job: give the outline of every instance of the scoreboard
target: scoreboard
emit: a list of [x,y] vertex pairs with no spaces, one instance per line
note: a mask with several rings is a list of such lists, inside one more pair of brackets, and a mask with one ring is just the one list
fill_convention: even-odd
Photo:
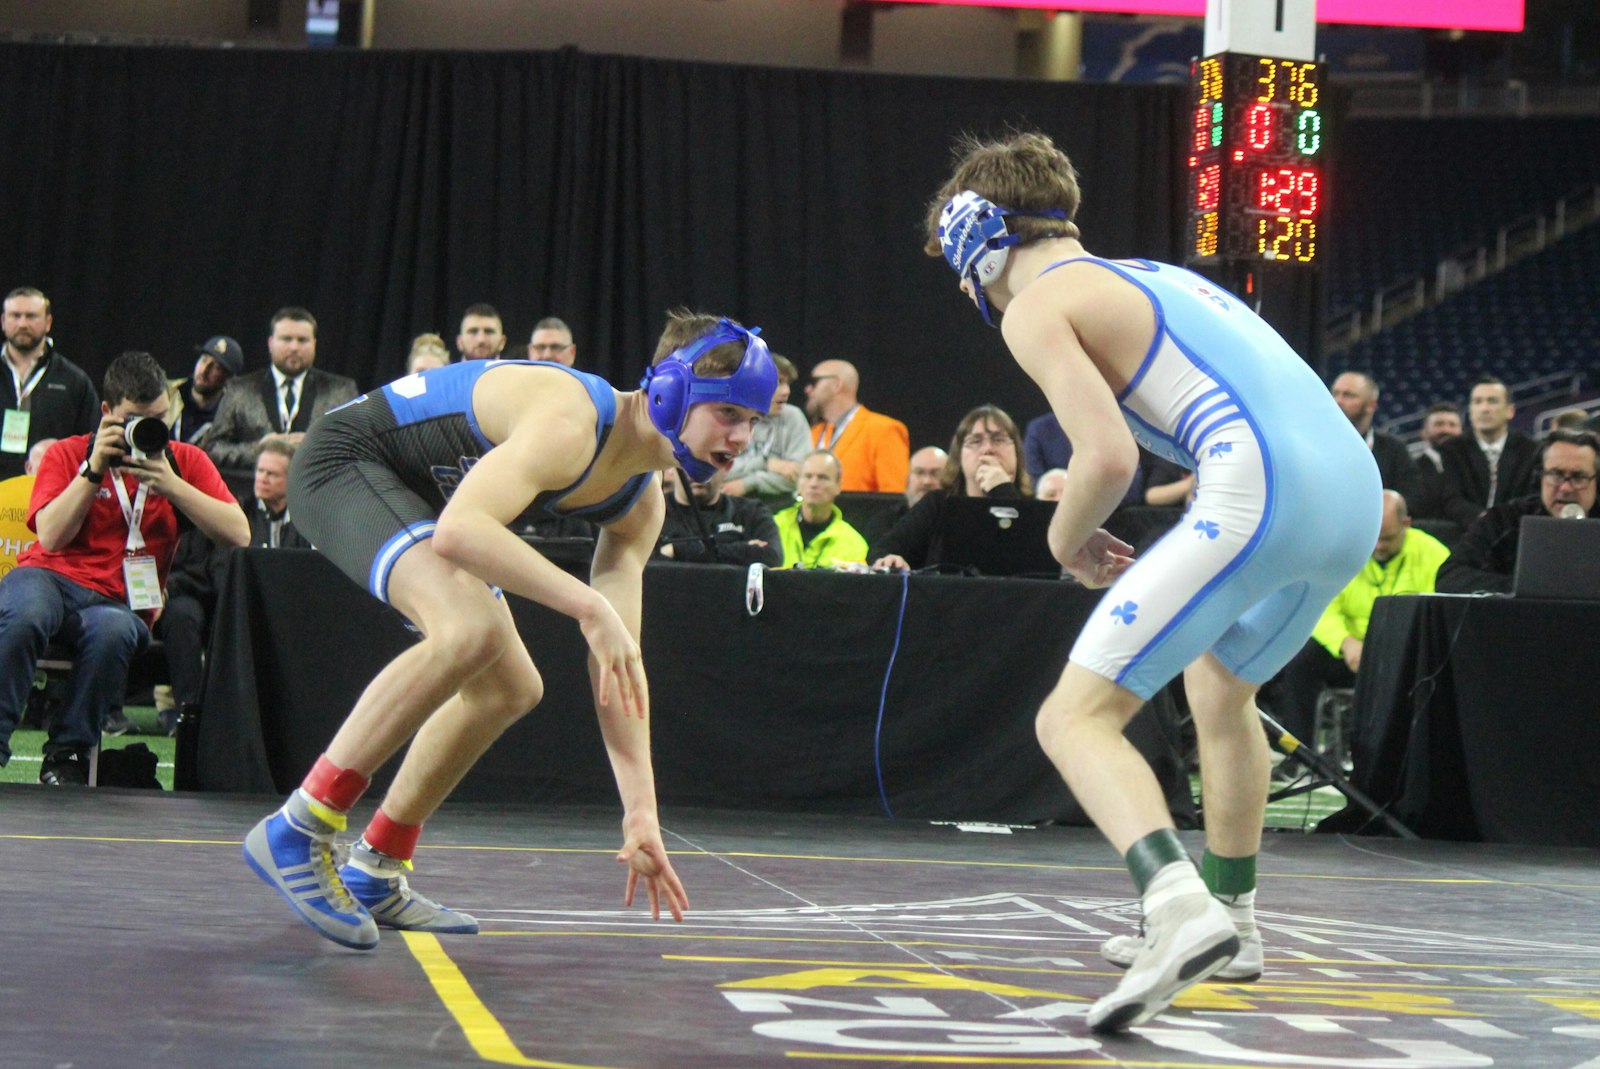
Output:
[[1186,263],[1206,265],[1266,262],[1320,266],[1324,256],[1320,238],[1327,192],[1323,163],[1326,153],[1322,104],[1325,64],[1224,52],[1194,62],[1191,71],[1191,105],[1183,155],[1188,177]]

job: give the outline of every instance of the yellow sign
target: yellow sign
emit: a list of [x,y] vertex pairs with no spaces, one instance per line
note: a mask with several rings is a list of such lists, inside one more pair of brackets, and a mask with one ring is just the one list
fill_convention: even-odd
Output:
[[37,536],[26,524],[27,511],[35,479],[31,474],[0,481],[0,577],[15,567],[18,556],[37,540]]

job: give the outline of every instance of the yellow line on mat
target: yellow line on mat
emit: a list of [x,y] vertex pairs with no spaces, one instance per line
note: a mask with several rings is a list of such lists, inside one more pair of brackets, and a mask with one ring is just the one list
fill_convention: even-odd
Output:
[[445,952],[436,936],[427,933],[401,932],[402,937],[443,1003],[459,1024],[466,1038],[481,1059],[494,1063],[548,1069],[614,1069],[610,1067],[580,1065],[529,1058],[521,1053],[504,1028],[479,998],[461,971]]

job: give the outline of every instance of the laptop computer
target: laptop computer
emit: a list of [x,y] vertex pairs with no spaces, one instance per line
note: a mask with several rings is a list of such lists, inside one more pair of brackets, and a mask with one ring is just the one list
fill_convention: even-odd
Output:
[[1047,534],[1055,503],[1023,499],[1000,501],[983,498],[952,497],[946,501],[940,526],[941,546],[938,564],[968,567],[985,576],[1030,576],[1058,578],[1062,570],[1048,549]]
[[1519,546],[1513,581],[1513,596],[1522,599],[1551,600],[1600,600],[1600,520],[1559,519],[1546,516],[1528,516],[1521,520]]

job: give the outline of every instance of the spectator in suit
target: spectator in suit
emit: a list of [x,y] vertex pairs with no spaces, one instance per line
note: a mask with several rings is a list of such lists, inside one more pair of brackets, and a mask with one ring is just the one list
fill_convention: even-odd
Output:
[[1554,429],[1538,448],[1536,476],[1538,492],[1490,507],[1470,525],[1439,572],[1437,590],[1443,593],[1510,593],[1519,546],[1521,520],[1526,516],[1560,516],[1565,507],[1576,504],[1590,520],[1595,514],[1597,458],[1600,454],[1600,436],[1585,430]]
[[860,379],[856,367],[843,360],[827,360],[816,365],[806,389],[806,412],[813,422],[812,443],[817,448],[832,451],[845,471],[843,491],[859,492],[902,493],[909,470],[909,431],[903,422],[865,408],[858,400]]
[[281,434],[297,445],[308,427],[325,412],[355,398],[359,392],[353,379],[315,369],[317,324],[313,315],[303,308],[285,307],[273,315],[268,343],[271,367],[235,377],[226,387],[216,418],[201,443],[218,467],[226,471],[247,471],[253,465],[260,442]]
[[440,336],[432,333],[425,333],[413,339],[406,363],[406,374],[412,374],[449,364],[451,360],[449,352]]
[[0,480],[24,474],[29,449],[42,439],[65,437],[93,432],[100,422],[100,403],[91,379],[75,364],[57,352],[49,336],[53,321],[50,301],[40,290],[21,286],[8,293],[3,302],[3,354],[9,375],[0,376],[0,410],[3,414],[3,432],[0,436]]
[[470,305],[464,312],[456,342],[462,360],[497,359],[501,357],[507,341],[500,313],[493,305],[481,302]]
[[914,508],[928,492],[940,488],[944,468],[948,460],[948,455],[944,449],[936,446],[926,446],[911,455],[906,490],[906,509]]
[[562,319],[550,315],[538,321],[534,328],[527,349],[528,359],[541,360],[562,364],[569,367],[575,366],[576,356],[576,347],[571,329]]
[[1509,428],[1516,411],[1505,382],[1487,375],[1474,382],[1469,395],[1469,420],[1473,431],[1439,444],[1444,486],[1443,515],[1467,529],[1487,508],[1535,493],[1537,487],[1540,447],[1534,440]]
[[242,348],[236,340],[227,336],[215,336],[196,348],[198,355],[190,379],[169,379],[169,408],[168,421],[172,436],[176,440],[198,445],[215,419],[226,385],[243,370],[244,358]]
[[1415,504],[1419,491],[1418,475],[1407,445],[1395,437],[1375,430],[1373,424],[1380,397],[1380,386],[1370,375],[1356,371],[1345,371],[1335,378],[1331,390],[1334,400],[1366,441],[1376,460],[1383,487],[1397,491],[1405,498],[1409,508]]
[[[184,706],[200,703],[204,678],[204,658],[218,597],[224,583],[231,546],[218,546],[198,528],[191,528],[180,537],[167,586],[165,605],[152,633],[162,641],[171,684],[169,694],[157,694],[158,721],[163,734],[175,733],[177,714]],[[254,501],[245,509],[249,526],[249,548],[313,548],[295,529],[287,508],[289,468],[296,447],[282,438],[272,438],[260,444],[255,472]]]
[[[718,470],[707,482],[691,484],[693,502],[684,491],[678,470],[670,469],[663,472],[663,482],[668,494],[667,511],[657,549],[660,557],[687,563],[721,563],[745,566],[756,563],[779,568],[783,562],[782,540],[769,508],[759,500],[729,496],[721,490],[726,474]],[[705,538],[711,538],[713,545],[705,545]]]
[[1397,492],[1385,489],[1382,526],[1371,559],[1324,610],[1309,641],[1265,690],[1264,701],[1282,725],[1303,742],[1312,743],[1316,701],[1323,687],[1352,687],[1359,669],[1374,601],[1382,595],[1434,593],[1436,577],[1451,551],[1431,535],[1412,527],[1404,499]]
[[752,497],[771,504],[792,505],[801,462],[811,449],[809,425],[803,412],[787,402],[798,373],[793,362],[774,352],[772,358],[778,369],[779,385],[766,418],[756,425],[746,450],[736,458],[721,490],[722,494],[737,497]]
[[1032,481],[1020,463],[1017,426],[1009,415],[997,406],[985,404],[968,412],[957,426],[938,489],[929,492],[872,548],[873,568],[881,570],[909,570],[936,564],[941,560],[943,516],[946,502],[952,497],[968,497],[1007,501],[1032,495]]
[[1420,435],[1422,449],[1414,459],[1418,475],[1418,501],[1411,502],[1413,515],[1419,518],[1442,518],[1444,499],[1443,460],[1438,451],[1440,444],[1463,433],[1459,407],[1451,401],[1438,401],[1429,406],[1425,413]]
[[296,529],[288,509],[288,490],[291,465],[296,448],[293,443],[277,437],[263,442],[259,448],[255,470],[253,507],[248,510],[251,532],[250,545],[255,548],[312,548],[310,544]]
[[[102,724],[123,701],[131,658],[149,643],[149,613],[162,607],[161,591],[170,569],[182,519],[222,545],[242,546],[249,535],[245,516],[206,455],[193,445],[175,442],[160,454],[134,460],[124,440],[124,423],[135,417],[164,420],[168,403],[166,374],[148,353],[129,352],[111,361],[103,382],[102,416],[97,432],[59,440],[44,457],[30,500],[28,523],[40,536],[0,583],[0,763],[10,759],[9,737],[22,716],[38,659],[52,638],[60,637],[75,649],[70,698],[51,726],[39,777],[47,786],[88,782],[87,751],[98,743]],[[137,516],[139,542],[128,525]]]
[[835,502],[840,493],[844,473],[837,457],[825,449],[816,449],[803,461],[798,482],[799,503],[778,513],[774,518],[782,543],[784,568],[831,568],[841,563],[865,563],[868,547],[864,538],[846,521]]

